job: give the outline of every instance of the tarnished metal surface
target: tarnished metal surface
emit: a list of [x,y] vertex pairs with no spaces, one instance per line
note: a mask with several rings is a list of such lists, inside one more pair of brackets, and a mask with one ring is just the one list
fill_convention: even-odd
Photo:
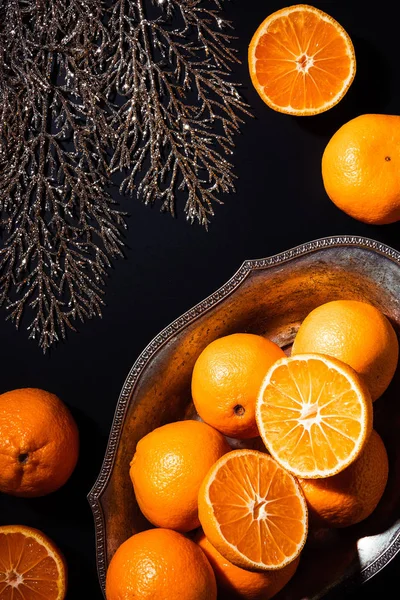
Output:
[[[88,497],[95,518],[97,562],[100,584],[104,590],[106,570],[113,553],[126,538],[148,526],[136,504],[129,476],[129,464],[139,439],[154,428],[166,423],[193,415],[190,388],[191,374],[195,360],[204,347],[217,337],[236,332],[250,332],[264,335],[275,341],[290,353],[290,345],[301,321],[317,305],[335,299],[357,299],[372,303],[388,316],[399,335],[400,331],[400,253],[374,240],[350,236],[325,238],[311,242],[266,259],[246,261],[229,281],[212,295],[180,317],[153,339],[134,364],[123,386],[117,406],[103,466],[96,482]],[[386,393],[374,405],[374,426],[383,438],[389,454],[390,466],[389,483],[381,503],[370,518],[356,526],[342,530],[322,531],[309,537],[298,571],[293,579],[278,596],[283,600],[313,599],[339,594],[346,588],[366,581],[385,566],[400,549],[400,424],[400,375],[399,370]]]

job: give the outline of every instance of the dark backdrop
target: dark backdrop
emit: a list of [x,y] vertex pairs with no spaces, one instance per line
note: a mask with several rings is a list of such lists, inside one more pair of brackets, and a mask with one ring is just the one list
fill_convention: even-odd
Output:
[[[102,599],[96,573],[93,519],[86,497],[100,469],[119,392],[131,366],[144,347],[167,324],[215,290],[231,276],[245,259],[266,257],[307,241],[329,235],[354,234],[373,238],[400,250],[400,223],[389,226],[367,226],[343,214],[327,198],[322,184],[320,163],[323,150],[330,137],[341,124],[360,114],[368,112],[400,114],[400,76],[397,23],[390,15],[390,3],[379,3],[319,1],[314,4],[329,13],[345,27],[354,42],[358,65],[355,81],[345,98],[333,109],[320,116],[297,118],[275,112],[263,104],[250,83],[247,65],[247,46],[255,29],[268,14],[287,5],[284,1],[233,0],[225,3],[225,15],[234,23],[242,65],[235,68],[234,78],[242,83],[244,95],[250,105],[255,119],[248,119],[236,141],[233,159],[238,177],[237,194],[225,196],[223,205],[215,207],[215,215],[208,232],[186,222],[180,205],[175,219],[154,208],[145,207],[135,199],[122,199],[115,188],[113,193],[130,215],[126,243],[126,259],[116,261],[108,281],[103,318],[93,320],[81,326],[78,334],[73,333],[49,355],[43,355],[34,341],[28,341],[26,330],[16,331],[3,310],[0,314],[1,391],[27,386],[40,387],[58,394],[70,407],[80,427],[82,446],[79,464],[72,478],[62,490],[46,498],[31,500],[16,499],[0,495],[0,520],[2,524],[21,523],[37,527],[50,535],[65,553],[69,565],[70,579],[68,599]],[[397,580],[396,571],[400,566],[400,556],[364,586],[359,595],[365,599],[382,597],[382,588]]]

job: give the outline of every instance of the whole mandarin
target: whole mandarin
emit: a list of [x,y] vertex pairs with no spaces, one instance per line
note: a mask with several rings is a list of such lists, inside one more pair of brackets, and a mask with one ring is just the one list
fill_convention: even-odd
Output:
[[208,344],[198,357],[193,370],[192,379],[192,397],[196,410],[202,419],[229,437],[241,439],[252,438],[259,435],[255,418],[255,405],[261,384],[270,366],[279,358],[285,356],[283,350],[276,344],[263,336],[245,333],[237,333],[219,338]]
[[360,375],[370,392],[372,399],[375,400],[383,394],[392,380],[398,363],[399,347],[397,336],[388,318],[377,308],[369,303],[353,300],[335,300],[318,306],[308,314],[300,326],[293,343],[292,355],[311,352],[324,354],[336,358],[349,365]]
[[36,388],[22,388],[0,394],[0,491],[12,495],[29,497],[46,495],[56,490],[66,483],[75,468],[79,453],[79,434],[75,420],[66,405],[55,394]]
[[130,467],[130,475],[138,505],[145,516],[152,524],[182,532],[187,532],[199,526],[198,513],[198,493],[203,479],[209,469],[220,457],[231,449],[223,435],[205,423],[194,420],[184,420],[178,422],[170,423],[155,429],[142,438],[138,443]]
[[247,570],[236,566],[231,563],[218,552],[207,539],[202,531],[195,540],[199,545],[207,557],[214,571],[217,583],[219,598],[226,598],[226,600],[268,600],[277,594],[286,585],[296,572],[301,557],[299,557],[281,569],[259,572]]
[[198,545],[181,534],[171,530],[156,528],[136,534],[129,538],[118,548],[109,565],[106,578],[106,600],[126,600],[130,599],[145,600],[216,600],[217,596],[215,576],[208,560]]
[[380,225],[392,223],[400,220],[400,115],[363,114],[345,123],[328,142],[322,157],[322,178],[327,195],[337,207],[355,219],[366,223]]
[[346,527],[356,524],[370,516],[378,504],[384,492],[388,478],[388,458],[385,446],[379,434],[373,429],[362,453],[351,465],[341,472],[331,477],[320,479],[298,479],[306,498],[313,521],[328,527]]

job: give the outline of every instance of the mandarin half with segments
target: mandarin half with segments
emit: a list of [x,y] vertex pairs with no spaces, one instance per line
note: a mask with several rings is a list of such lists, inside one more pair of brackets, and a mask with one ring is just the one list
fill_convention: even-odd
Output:
[[279,10],[268,16],[261,24],[255,33],[249,46],[248,57],[250,74],[253,85],[264,102],[276,111],[299,116],[314,115],[330,109],[341,100],[349,88],[354,78],[356,70],[356,62],[353,44],[349,36],[340,24],[329,15],[310,5],[298,4]]
[[43,533],[36,529],[20,525],[0,526],[0,600],[64,600],[67,589],[67,568],[65,560],[56,545]]
[[298,557],[306,541],[308,526],[308,515],[306,502],[298,481],[269,455],[255,450],[243,449],[232,451],[218,460],[205,477],[199,493],[199,518],[204,532],[208,540],[228,561],[241,568],[258,571],[265,571],[283,568]]
[[346,364],[336,359],[318,354],[301,354],[279,360],[271,367],[260,390],[256,411],[256,416],[261,437],[272,456],[284,467],[299,477],[310,478],[329,477],[345,469],[360,455],[366,444],[372,429],[373,415],[372,401],[368,389],[354,370]]

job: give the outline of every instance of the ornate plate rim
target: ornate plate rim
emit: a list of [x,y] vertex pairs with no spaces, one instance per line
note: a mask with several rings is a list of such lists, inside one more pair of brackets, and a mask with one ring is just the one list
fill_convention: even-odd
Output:
[[[104,515],[100,500],[111,474],[128,404],[130,397],[141,374],[156,352],[173,336],[194,320],[227,297],[243,282],[252,271],[269,268],[301,256],[329,247],[350,246],[372,250],[383,255],[392,260],[400,266],[400,252],[382,242],[362,236],[341,235],[318,238],[266,258],[245,260],[229,280],[214,292],[173,321],[151,340],[138,357],[131,368],[122,386],[115,410],[102,467],[87,497],[94,517],[97,572],[102,591],[104,595],[106,575],[105,560],[106,548]],[[343,591],[343,586],[348,589],[357,583],[365,583],[385,567],[400,551],[400,529],[391,543],[374,562],[364,567],[357,575],[337,586]]]

